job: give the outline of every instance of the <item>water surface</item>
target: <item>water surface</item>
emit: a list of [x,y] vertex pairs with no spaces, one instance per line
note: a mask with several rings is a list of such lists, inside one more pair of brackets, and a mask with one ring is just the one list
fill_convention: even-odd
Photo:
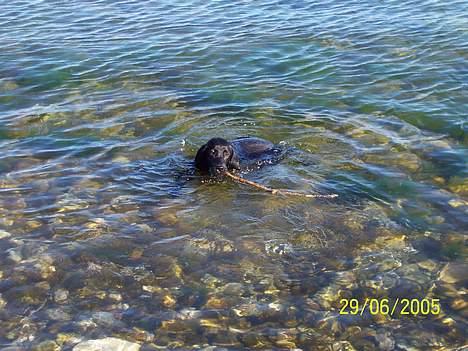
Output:
[[[202,349],[211,345],[226,349],[381,350],[423,350],[461,347],[466,341],[466,230],[468,226],[467,149],[468,21],[466,1],[191,1],[12,1],[0,5],[0,346],[70,348],[81,340],[113,336],[142,344],[149,349]],[[193,176],[192,161],[198,147],[214,135],[230,139],[247,135],[265,138],[290,150],[287,159],[243,176],[269,186],[306,192],[339,193],[337,200],[316,200],[273,196],[231,181],[205,182]],[[342,298],[438,298],[442,305],[438,316],[339,315]]]

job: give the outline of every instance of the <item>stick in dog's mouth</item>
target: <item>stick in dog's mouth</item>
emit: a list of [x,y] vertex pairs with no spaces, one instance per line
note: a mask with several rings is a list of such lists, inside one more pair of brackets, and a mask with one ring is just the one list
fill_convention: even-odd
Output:
[[268,187],[263,185],[243,178],[235,175],[227,171],[223,174],[240,183],[249,185],[254,187],[271,193],[274,195],[284,195],[299,196],[309,198],[333,198],[338,197],[338,194],[306,194],[298,192],[280,189],[276,189]]

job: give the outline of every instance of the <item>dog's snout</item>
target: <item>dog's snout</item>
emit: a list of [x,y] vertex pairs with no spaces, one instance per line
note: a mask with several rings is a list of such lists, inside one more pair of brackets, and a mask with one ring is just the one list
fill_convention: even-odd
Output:
[[217,176],[222,175],[227,171],[227,167],[223,166],[216,166],[211,168],[210,167],[209,173],[213,176]]

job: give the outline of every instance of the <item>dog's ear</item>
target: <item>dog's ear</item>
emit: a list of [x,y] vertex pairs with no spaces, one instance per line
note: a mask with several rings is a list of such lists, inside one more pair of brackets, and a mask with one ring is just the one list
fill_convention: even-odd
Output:
[[230,156],[227,166],[234,169],[240,170],[240,162],[239,158],[236,153],[234,149],[230,144],[229,146]]
[[208,168],[207,161],[205,154],[208,146],[206,144],[202,146],[198,151],[195,158],[195,167],[199,169],[200,170],[204,170],[205,172]]

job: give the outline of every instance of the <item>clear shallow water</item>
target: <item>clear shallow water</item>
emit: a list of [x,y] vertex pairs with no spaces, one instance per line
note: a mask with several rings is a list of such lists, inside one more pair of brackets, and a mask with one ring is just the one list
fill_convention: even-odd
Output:
[[[15,1],[0,5],[0,191],[0,346],[17,345],[27,348],[51,341],[67,350],[79,341],[111,335],[153,347],[196,349],[211,345],[230,349],[255,348],[341,349],[350,345],[359,350],[423,349],[461,346],[465,343],[466,317],[466,256],[467,200],[466,147],[468,23],[465,2],[363,2],[337,1],[183,2],[93,1],[83,2]],[[287,146],[290,154],[282,163],[244,175],[249,179],[271,186],[311,192],[339,193],[337,201],[274,197],[228,181],[216,185],[190,178],[191,161],[198,147],[213,135],[230,139],[245,135],[259,136]],[[380,297],[441,298],[442,315],[413,317],[339,316],[340,297]]]

